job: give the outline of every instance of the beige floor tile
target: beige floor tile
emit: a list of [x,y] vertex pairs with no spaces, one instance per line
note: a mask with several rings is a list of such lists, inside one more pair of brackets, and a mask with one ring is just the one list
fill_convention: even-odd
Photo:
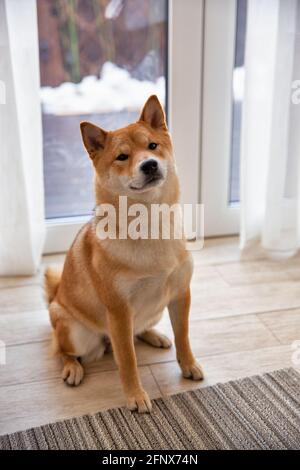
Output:
[[194,353],[200,356],[254,349],[266,346],[273,346],[280,343],[271,333],[254,315],[246,315],[244,316],[238,316],[223,318],[219,318],[208,320],[198,320],[191,318],[190,327],[190,338]]
[[263,314],[259,314],[258,317],[274,334],[279,340],[283,344],[290,344],[294,341],[300,341],[300,309],[291,310],[274,312]]
[[48,265],[55,264],[63,264],[65,259],[66,254],[64,253],[57,253],[59,254],[54,254],[44,255],[42,259],[42,266],[43,268]]
[[223,264],[215,267],[216,270],[228,284],[236,286],[239,285],[263,283],[269,283],[293,280],[295,281],[300,280],[300,268],[298,259],[294,258],[288,261],[278,262],[267,260]]
[[286,281],[284,282],[276,282],[261,284],[254,284],[216,288],[214,291],[210,289],[204,291],[193,284],[192,289],[192,313],[200,318],[210,318],[266,312],[275,310],[295,308],[300,307],[300,283],[296,281]]
[[[117,371],[110,371],[86,376],[86,380],[78,387],[69,387],[57,379],[50,380],[46,382],[27,383],[22,386],[16,386],[0,387],[0,435],[59,420],[96,412],[113,407],[123,406],[125,402],[118,373]],[[140,374],[144,387],[152,399],[161,396],[149,367],[141,367]]]
[[[137,342],[136,346],[136,350],[137,360],[139,365],[147,365],[172,361],[176,359],[176,353],[174,343],[170,349],[155,348],[151,346],[141,342]],[[173,339],[172,333],[167,332],[169,337]],[[163,330],[161,327],[160,329],[161,333]]]
[[[36,275],[32,276],[24,276],[4,277],[0,277],[0,289],[4,288],[13,287],[19,287],[29,285],[37,284],[41,284],[41,272],[38,272]],[[0,291],[0,297],[1,295],[1,289]]]
[[51,337],[51,329],[48,311],[44,309],[45,310],[37,310],[25,312],[0,314],[0,339],[6,343],[6,345],[10,345],[41,341],[49,341]]
[[[65,258],[65,254],[55,254],[43,256],[40,268],[36,274],[32,276],[18,276],[0,277],[0,288],[14,287],[18,287],[36,284],[42,285],[43,281],[43,274],[44,270],[47,265],[56,264],[62,264]],[[1,297],[1,291],[0,294]]]
[[224,289],[229,287],[228,283],[226,282],[218,271],[216,266],[196,265],[195,264],[192,278],[191,287],[192,293],[197,292],[205,292],[203,293],[212,292],[216,292],[216,289]]
[[[280,343],[268,328],[254,315],[237,316],[224,318],[219,318],[207,320],[199,320],[191,315],[190,326],[190,338],[191,344],[194,354],[200,357],[222,353],[226,353],[238,351],[253,350],[264,347],[279,345]],[[168,350],[157,349],[147,345],[143,347],[137,348],[138,363],[146,365],[174,360],[176,356],[175,346],[173,341],[173,347]],[[157,329],[173,340],[173,334],[170,323],[167,318],[158,325]]]
[[237,316],[225,318],[221,318],[204,321],[191,320],[190,329],[190,340],[195,355],[200,357],[215,354],[258,349],[264,347],[270,347],[280,344],[271,332],[257,319],[255,315],[247,315],[243,316]]
[[59,378],[61,369],[58,359],[51,357],[51,351],[50,342],[43,342],[39,343],[30,343],[6,347],[6,364],[0,366],[0,387],[17,384],[22,385],[22,383],[43,381],[55,378]]
[[240,263],[232,263],[216,266],[216,270],[229,285],[235,286],[251,284],[266,283],[289,281],[291,279],[287,271],[282,269],[278,263],[262,260],[261,261]]
[[240,259],[239,244],[238,237],[232,237],[209,239],[205,239],[203,245],[196,242],[189,242],[188,247],[192,252],[194,257],[195,265],[199,264],[204,265],[210,265],[235,261],[239,261]]
[[200,382],[193,381],[182,378],[178,364],[174,362],[169,363],[152,365],[151,369],[162,393],[165,395],[172,394],[204,387],[212,385],[219,382],[223,382],[257,374],[268,372],[278,369],[288,367],[293,367],[291,359],[291,349],[286,346],[278,346],[268,348],[258,349],[254,351],[247,351],[216,355],[205,357],[199,359],[204,371],[205,379]]
[[[239,236],[228,236],[230,237],[216,238],[208,238],[204,240],[204,244],[200,244],[196,242],[188,242],[188,248],[192,251],[195,260],[195,264],[208,265],[212,265],[242,261],[241,253],[239,247]],[[256,250],[251,252],[250,251],[243,255],[243,261],[248,261],[255,259],[261,259],[265,257],[265,254],[261,251]]]
[[24,286],[4,288],[0,289],[0,316],[4,313],[17,313],[26,311],[43,309],[45,308],[45,304],[43,296],[43,290],[41,285],[24,285]]

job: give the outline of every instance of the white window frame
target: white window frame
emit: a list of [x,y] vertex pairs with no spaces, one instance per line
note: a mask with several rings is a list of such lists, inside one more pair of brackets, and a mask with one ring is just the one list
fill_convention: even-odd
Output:
[[80,216],[60,218],[50,219],[46,219],[46,237],[43,254],[61,253],[67,251],[71,245],[76,235],[85,223],[86,223],[91,219],[91,215],[87,215],[85,216]]
[[232,123],[232,106],[233,102],[232,89],[236,35],[236,12],[237,4],[236,0],[207,0],[205,4],[205,16],[203,74],[203,97],[201,167],[201,200],[204,205],[205,221],[205,236],[214,236],[229,235],[239,233],[239,225],[240,213],[239,204],[229,204],[229,194],[231,155]]
[[[205,219],[204,232],[205,236],[223,235],[237,233],[239,226],[239,207],[228,206],[231,136],[232,92],[232,77],[235,43],[236,9],[236,0],[169,0],[168,36],[168,114],[169,126],[173,139],[175,157],[181,186],[181,202],[195,204],[203,202]],[[68,249],[82,225],[89,220],[91,216],[46,220],[47,229],[44,253],[54,253],[63,252]]]

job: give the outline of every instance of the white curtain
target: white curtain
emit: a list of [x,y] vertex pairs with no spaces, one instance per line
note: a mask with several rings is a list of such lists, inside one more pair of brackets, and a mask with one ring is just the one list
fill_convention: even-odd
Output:
[[39,96],[39,72],[37,22],[36,4],[35,0],[0,0],[0,275],[24,275],[34,273],[38,266],[43,246],[45,233],[44,214],[44,200],[42,158],[42,141],[41,114]]
[[241,249],[261,247],[273,257],[284,258],[295,254],[300,244],[300,193],[299,189],[300,179],[299,165],[300,157],[300,91],[300,56],[300,4],[298,0],[248,0],[248,11],[245,60],[245,88],[244,93],[241,156]]

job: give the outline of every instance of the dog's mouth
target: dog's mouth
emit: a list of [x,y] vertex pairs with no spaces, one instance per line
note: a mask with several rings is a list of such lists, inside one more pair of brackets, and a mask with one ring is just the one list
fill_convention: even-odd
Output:
[[163,176],[160,174],[150,175],[146,180],[145,179],[142,186],[140,186],[130,185],[130,189],[134,191],[139,191],[141,192],[149,189],[158,185],[163,180]]

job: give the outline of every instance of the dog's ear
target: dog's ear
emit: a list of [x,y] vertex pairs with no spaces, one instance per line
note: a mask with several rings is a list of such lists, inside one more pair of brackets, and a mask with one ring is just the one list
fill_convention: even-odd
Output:
[[141,114],[139,120],[148,123],[152,127],[156,129],[167,129],[165,114],[163,109],[156,95],[151,95],[148,99],[144,106]]
[[80,126],[82,138],[84,145],[89,155],[92,160],[104,149],[106,138],[108,133],[104,130],[93,124],[88,122],[80,122]]

